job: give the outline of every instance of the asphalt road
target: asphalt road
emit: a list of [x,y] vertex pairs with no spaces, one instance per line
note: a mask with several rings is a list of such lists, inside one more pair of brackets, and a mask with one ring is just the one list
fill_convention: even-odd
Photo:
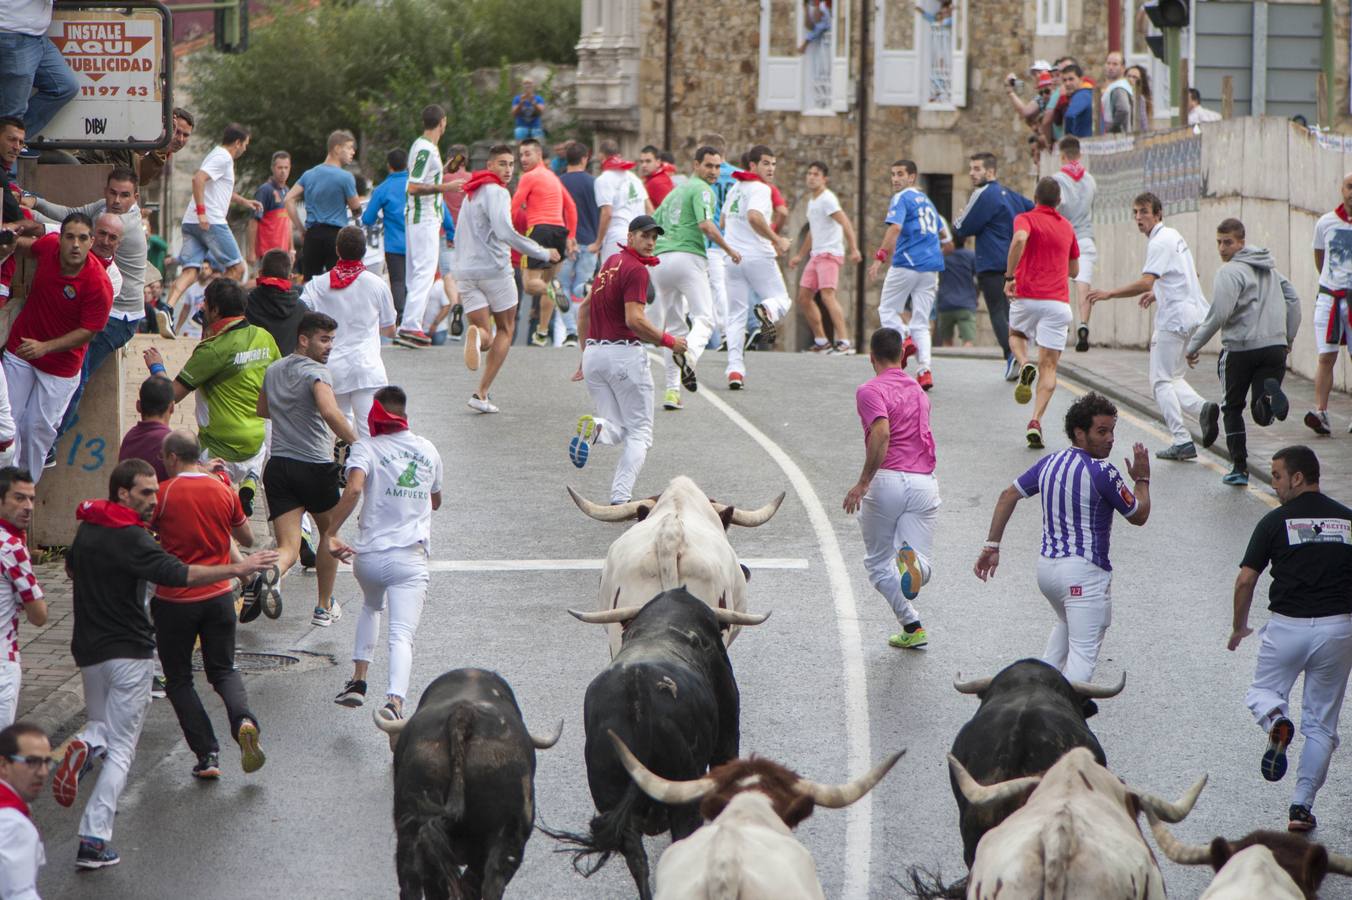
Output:
[[[710,353],[702,367],[708,385],[678,413],[657,412],[656,437],[636,493],[656,493],[673,475],[690,474],[711,496],[756,506],[784,490],[790,495],[776,518],[759,529],[734,529],[730,537],[741,556],[775,563],[753,573],[750,608],[775,613],[765,625],[744,630],[730,652],[743,697],[741,750],[775,758],[816,781],[845,781],[888,752],[905,747],[909,753],[865,803],[846,811],[820,810],[798,829],[830,897],[904,897],[895,879],[914,863],[957,877],[965,871],[944,754],[977,703],[951,688],[953,675],[980,676],[1041,651],[1053,617],[1033,577],[1040,533],[1037,508],[1021,505],[1005,538],[1004,563],[993,583],[981,584],[971,573],[997,493],[1037,457],[1022,442],[1027,409],[1015,406],[993,360],[940,359],[933,401],[942,496],[935,576],[918,601],[932,643],[923,651],[897,651],[884,643],[896,622],[865,576],[858,526],[840,507],[863,459],[852,389],[872,373],[866,359],[753,353],[745,392],[731,395],[721,387],[722,356]],[[227,740],[219,783],[197,783],[169,703],[154,702],[121,806],[114,841],[124,860],[117,868],[79,875],[73,867],[77,816],[44,797],[36,806],[49,857],[40,884],[44,898],[382,897],[395,895],[389,749],[366,709],[351,712],[330,702],[346,678],[359,594],[350,575],[340,575],[338,595],[349,614],[328,630],[309,626],[313,580],[288,578],[285,616],[242,628],[241,649],[330,654],[286,671],[246,678],[269,760],[262,772],[245,778]],[[1176,798],[1204,771],[1211,779],[1194,812],[1175,833],[1198,842],[1283,825],[1291,782],[1270,786],[1257,773],[1264,740],[1242,705],[1257,642],[1226,652],[1232,576],[1252,526],[1273,501],[1219,485],[1215,463],[1155,463],[1152,520],[1140,530],[1120,521],[1114,527],[1115,609],[1097,679],[1108,683],[1127,670],[1127,689],[1092,721],[1114,771],[1136,787]],[[434,561],[599,560],[622,527],[587,520],[567,499],[565,484],[604,502],[615,452],[602,447],[582,472],[566,461],[565,442],[588,400],[582,386],[567,381],[576,361],[571,351],[514,348],[494,397],[503,413],[481,418],[464,407],[472,383],[456,348],[386,352],[391,378],[411,392],[413,428],[437,442],[446,464],[445,504],[434,518]],[[581,707],[586,684],[609,661],[603,628],[576,623],[563,610],[596,604],[597,571],[544,564],[518,571],[435,572],[415,651],[412,694],[449,667],[482,666],[500,671],[513,685],[529,725],[541,731],[565,719],[560,745],[539,754],[538,817],[553,828],[582,829],[593,811],[585,780]],[[584,881],[538,832],[508,895],[525,898],[634,897],[632,881],[620,860]],[[1351,851],[1347,753],[1336,756],[1317,811],[1324,823],[1316,835],[1335,850]],[[1167,443],[1160,429],[1127,415],[1119,424],[1115,462],[1139,439],[1155,450]],[[1164,863],[1165,881],[1175,896],[1197,896],[1210,872]],[[1063,388],[1047,418],[1050,447],[1065,446],[1054,427],[1073,395]],[[1333,878],[1322,896],[1352,898],[1352,882]],[[373,695],[379,696],[385,674],[383,646],[372,669]],[[210,696],[207,705],[224,733],[222,707]],[[654,864],[664,843],[648,841]]]

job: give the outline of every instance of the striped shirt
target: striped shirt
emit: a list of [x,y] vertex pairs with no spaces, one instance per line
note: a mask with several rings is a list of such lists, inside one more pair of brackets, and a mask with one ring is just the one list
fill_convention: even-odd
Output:
[[1072,447],[1043,457],[1013,483],[1023,497],[1041,494],[1043,522],[1042,556],[1052,559],[1080,556],[1106,571],[1112,570],[1109,560],[1109,544],[1113,510],[1129,517],[1137,509],[1137,500],[1112,463],[1091,457],[1084,449]]
[[[408,160],[409,184],[418,183],[428,185],[442,183],[442,162],[437,145],[421,136],[412,143]],[[406,197],[405,216],[406,227],[417,226],[440,227],[442,214],[442,193],[414,195],[410,191]]]
[[0,659],[19,662],[19,644],[18,639],[20,611],[23,605],[43,599],[44,594],[33,573],[30,556],[24,543],[23,531],[0,519],[0,569],[3,573],[3,580],[0,584],[0,626],[3,630],[3,644],[0,648]]

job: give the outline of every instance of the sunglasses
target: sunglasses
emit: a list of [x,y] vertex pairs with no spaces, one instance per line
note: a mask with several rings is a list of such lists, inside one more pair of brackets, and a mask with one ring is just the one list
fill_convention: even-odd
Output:
[[42,755],[29,755],[7,754],[4,756],[12,762],[25,764],[34,768],[48,767],[52,765],[53,761],[50,756]]
[[1039,89],[1038,93],[1042,95],[1049,95],[1053,92],[1051,88],[1043,88]]

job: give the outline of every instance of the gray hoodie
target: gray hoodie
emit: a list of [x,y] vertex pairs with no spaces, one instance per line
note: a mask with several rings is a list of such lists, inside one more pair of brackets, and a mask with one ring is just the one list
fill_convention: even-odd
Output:
[[454,270],[457,279],[466,280],[512,276],[510,250],[514,249],[526,256],[543,261],[548,260],[550,252],[534,241],[518,233],[512,225],[510,209],[510,195],[506,189],[496,184],[485,184],[465,199],[461,207],[455,235]]
[[1253,350],[1292,344],[1301,319],[1300,299],[1288,279],[1275,269],[1273,258],[1267,249],[1255,246],[1246,246],[1221,267],[1215,276],[1210,309],[1205,319],[1190,339],[1186,353],[1197,353],[1219,329],[1224,349],[1234,351]]

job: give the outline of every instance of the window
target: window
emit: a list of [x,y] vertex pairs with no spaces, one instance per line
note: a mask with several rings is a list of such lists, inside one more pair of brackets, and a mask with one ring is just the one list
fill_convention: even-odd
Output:
[[875,34],[874,95],[879,105],[917,106],[934,109],[952,109],[966,105],[967,67],[967,27],[969,0],[924,0],[909,4],[876,0],[878,17]]
[[758,96],[758,109],[795,111],[810,115],[831,115],[848,110],[849,18],[847,0],[760,0],[760,74]]
[[1040,36],[1063,36],[1067,34],[1066,0],[1035,0],[1037,10],[1036,27],[1036,33]]

